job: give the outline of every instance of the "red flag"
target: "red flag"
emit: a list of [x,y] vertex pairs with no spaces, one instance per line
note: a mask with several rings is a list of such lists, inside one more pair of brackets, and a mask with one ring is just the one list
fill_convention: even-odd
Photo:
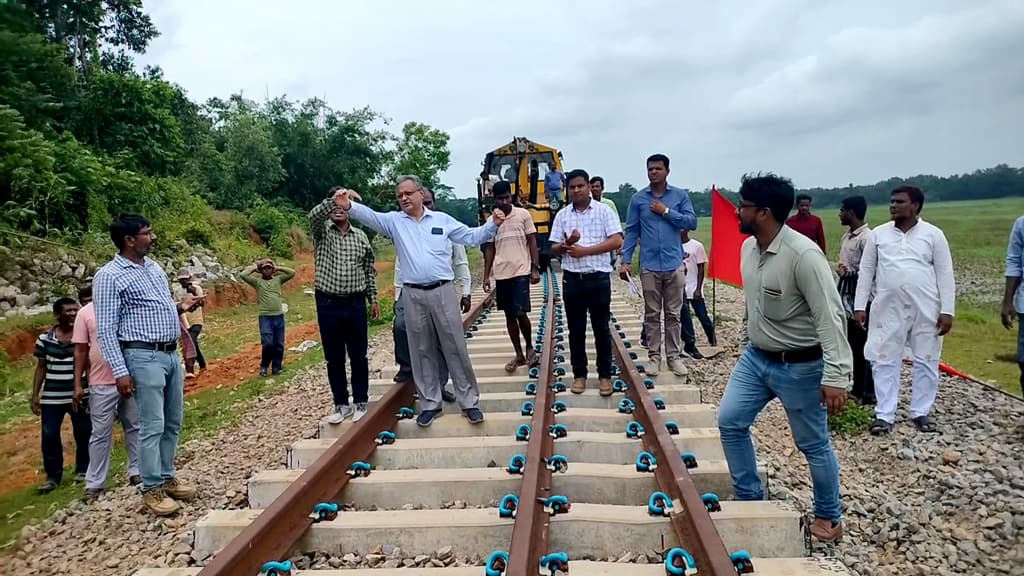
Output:
[[712,237],[708,276],[738,286],[742,286],[742,280],[740,264],[741,247],[744,241],[748,236],[739,231],[739,220],[736,207],[713,186],[712,191]]

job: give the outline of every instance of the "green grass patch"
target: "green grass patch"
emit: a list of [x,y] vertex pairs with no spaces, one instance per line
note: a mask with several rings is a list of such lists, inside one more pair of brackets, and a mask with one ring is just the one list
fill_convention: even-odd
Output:
[[856,434],[867,430],[874,418],[874,413],[870,408],[862,405],[854,400],[848,402],[840,413],[828,416],[828,423],[830,431],[841,434],[848,435]]

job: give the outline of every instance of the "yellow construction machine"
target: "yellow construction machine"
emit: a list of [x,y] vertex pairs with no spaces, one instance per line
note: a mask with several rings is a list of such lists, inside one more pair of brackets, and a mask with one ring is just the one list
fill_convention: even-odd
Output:
[[549,203],[544,184],[545,175],[552,170],[562,171],[562,151],[530,140],[524,137],[515,137],[511,142],[487,153],[483,161],[483,169],[477,180],[477,190],[479,207],[478,222],[484,224],[494,208],[491,188],[495,182],[506,181],[510,183],[516,204],[530,212],[537,230],[537,241],[544,269],[550,258],[549,232],[556,210],[566,202],[565,187],[561,190],[559,201],[553,206]]

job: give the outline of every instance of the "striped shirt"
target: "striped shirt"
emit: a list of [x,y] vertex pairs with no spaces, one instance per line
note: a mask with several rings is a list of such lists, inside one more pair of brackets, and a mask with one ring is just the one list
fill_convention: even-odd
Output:
[[[45,363],[45,375],[40,398],[40,405],[58,405],[71,404],[74,387],[74,343],[70,340],[62,343],[56,336],[56,327],[39,336],[35,344],[34,356]],[[86,378],[83,377],[83,387],[87,385]]]
[[348,232],[343,234],[335,223],[328,218],[334,207],[333,199],[327,198],[307,213],[314,247],[315,265],[315,289],[334,296],[365,295],[372,303],[377,300],[377,288],[375,278],[373,249],[365,233],[358,228],[350,227]]
[[[618,214],[605,204],[591,199],[585,210],[579,211],[570,203],[556,214],[550,233],[550,242],[555,243],[561,242],[575,230],[579,230],[580,238],[577,243],[581,248],[601,244],[610,237],[623,232]],[[607,253],[575,258],[566,253],[561,257],[562,269],[577,273],[612,272],[611,262]]]
[[167,276],[157,263],[147,257],[141,266],[118,254],[96,273],[94,281],[94,301],[101,352],[111,368],[116,379],[129,374],[119,342],[135,341],[151,343],[176,342],[180,336],[180,327],[176,304],[172,300]]

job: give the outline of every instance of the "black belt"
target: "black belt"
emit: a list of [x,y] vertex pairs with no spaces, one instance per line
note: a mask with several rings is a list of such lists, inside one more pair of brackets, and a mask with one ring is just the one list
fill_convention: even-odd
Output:
[[815,361],[822,358],[823,352],[820,346],[786,351],[769,351],[758,348],[756,348],[758,352],[765,356],[770,361],[776,363],[803,363]]
[[132,349],[154,350],[160,352],[172,352],[176,350],[177,346],[177,341],[153,343],[137,341],[121,341],[120,345],[123,350]]
[[563,270],[563,277],[572,277],[580,279],[585,279],[601,277],[602,276],[607,277],[612,272],[587,272],[585,273]]
[[437,282],[426,284],[420,284],[404,283],[402,287],[413,288],[428,291],[433,290],[439,287],[447,284],[453,282],[450,280],[442,280]]
[[365,292],[342,295],[329,293],[319,290],[315,290],[315,296],[319,298],[331,300],[345,300],[358,299],[362,300],[366,298]]

